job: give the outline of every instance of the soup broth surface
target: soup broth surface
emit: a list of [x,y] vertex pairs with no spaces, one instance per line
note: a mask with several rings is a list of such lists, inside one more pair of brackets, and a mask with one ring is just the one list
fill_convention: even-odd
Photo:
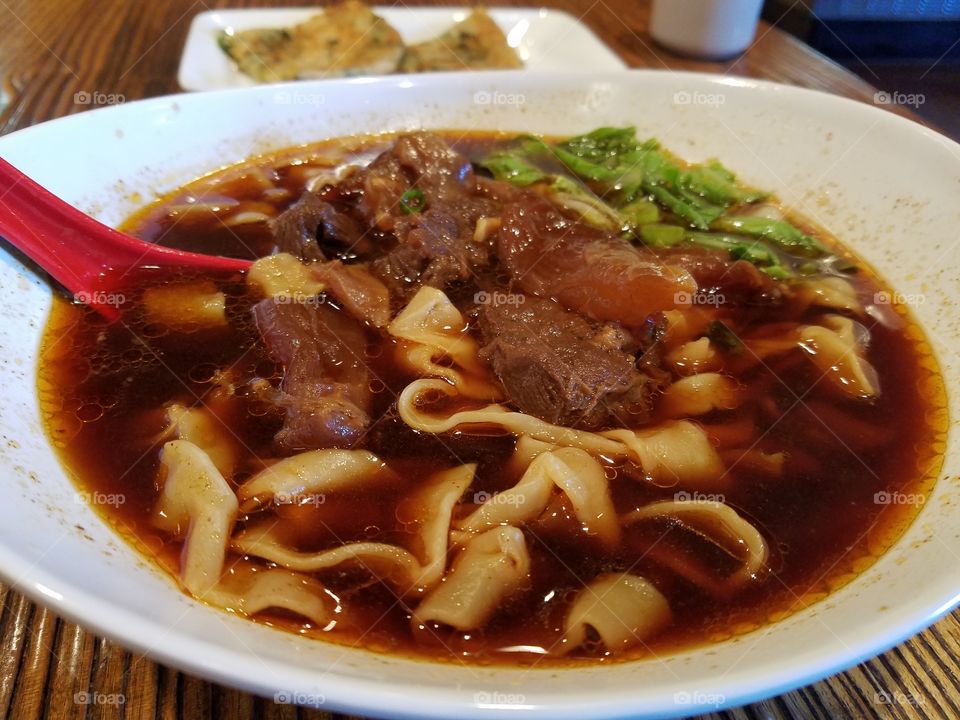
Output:
[[[724,502],[761,533],[769,552],[762,575],[729,595],[711,592],[677,569],[690,566],[702,574],[725,578],[738,562],[715,543],[668,515],[624,527],[619,544],[610,548],[579,526],[570,503],[558,493],[546,512],[522,527],[530,560],[529,581],[508,596],[480,628],[418,627],[410,621],[418,600],[354,565],[313,573],[344,609],[324,626],[283,610],[257,611],[251,619],[302,635],[371,650],[455,662],[524,664],[602,662],[659,655],[749,632],[814,603],[864,570],[896,540],[918,511],[938,472],[944,427],[937,419],[944,400],[935,362],[921,332],[901,307],[876,301],[894,294],[829,236],[788,213],[790,219],[858,269],[843,275],[867,311],[861,315],[795,303],[769,307],[715,305],[706,308],[749,349],[781,338],[785,328],[815,322],[827,312],[853,317],[869,331],[868,357],[882,392],[869,402],[846,399],[800,351],[772,354],[759,363],[730,355],[724,368],[736,381],[739,401],[733,409],[715,409],[695,418],[727,466],[723,481],[710,488],[686,488],[657,481],[630,459],[599,457],[619,517],[657,501]],[[240,274],[219,276],[141,271],[122,293],[121,320],[110,325],[90,309],[57,299],[47,326],[38,373],[46,428],[70,474],[107,520],[175,578],[184,556],[184,536],[159,530],[154,517],[163,482],[159,449],[171,439],[166,409],[172,404],[210,409],[242,455],[229,484],[235,489],[280,456],[276,441],[285,413],[267,399],[283,380],[285,367],[263,342],[252,308],[264,298]],[[397,362],[398,338],[366,323],[362,361],[369,374],[372,422],[353,447],[374,452],[394,473],[397,481],[239,513],[237,529],[269,521],[285,544],[305,554],[361,541],[411,547],[416,530],[407,498],[427,479],[443,470],[475,462],[476,474],[461,502],[460,515],[516,485],[521,475],[513,462],[516,437],[498,427],[468,428],[435,435],[408,428],[396,413],[397,397],[416,376]],[[267,225],[311,188],[335,204],[353,201],[331,190],[344,178],[343,167],[368,161],[393,143],[390,137],[329,141],[247,161],[195,181],[132,216],[122,228],[146,240],[189,251],[255,259],[278,251]],[[621,652],[593,641],[559,654],[566,616],[579,592],[600,574],[625,572],[646,578],[669,601],[671,621],[653,635]],[[209,282],[225,296],[226,326],[169,328],[144,309],[147,288],[189,286],[195,281]],[[466,318],[468,335],[484,346],[475,308],[478,291],[517,294],[497,264],[443,290]],[[508,143],[502,135],[449,133],[443,137],[470,161],[480,159]],[[264,559],[229,551],[225,572],[275,567]],[[326,256],[349,264],[369,261],[349,247]],[[343,314],[344,307],[327,292],[313,300]],[[668,421],[656,403],[645,427]],[[400,312],[409,298],[391,297],[391,313]],[[498,378],[488,365],[481,379],[495,385]],[[388,243],[381,231],[372,232],[373,242]]]

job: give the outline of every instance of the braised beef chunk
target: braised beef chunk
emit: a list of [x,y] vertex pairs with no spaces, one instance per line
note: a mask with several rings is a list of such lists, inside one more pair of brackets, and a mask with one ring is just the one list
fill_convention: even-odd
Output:
[[453,150],[440,136],[421,132],[401,136],[366,167],[358,170],[346,178],[342,184],[344,195],[358,197],[358,210],[370,227],[376,227],[382,230],[393,230],[397,220],[406,216],[400,202],[404,194],[414,186],[423,193],[429,206],[451,194],[458,195],[465,190],[472,190],[474,185],[472,166],[466,158]]
[[371,264],[371,272],[389,289],[390,295],[404,300],[408,300],[419,286],[420,275],[423,267],[423,257],[417,249],[404,245],[399,245],[385,255],[374,260]]
[[533,296],[509,296],[516,302],[480,305],[479,324],[485,344],[480,356],[489,362],[506,390],[506,395],[520,410],[555,424],[593,429],[610,425],[636,426],[648,420],[655,397],[665,384],[665,378],[655,371],[647,373],[638,370],[634,356],[624,350],[636,341],[618,325],[591,323],[580,315],[567,311],[554,301]]
[[419,188],[438,200],[449,191],[459,195],[461,183],[472,183],[473,173],[472,165],[466,157],[453,150],[445,139],[435,134],[424,132],[417,132],[400,137],[393,147],[392,152],[402,167],[409,172]]
[[275,403],[285,411],[284,425],[274,438],[279,450],[289,453],[327,447],[349,447],[362,438],[369,423],[372,398],[369,386],[369,373],[363,362],[366,341],[363,328],[344,313],[329,306],[279,302],[276,298],[260,301],[253,309],[256,325],[271,356],[285,367],[283,380],[275,397]]
[[[370,228],[393,233],[396,243],[371,264],[373,272],[399,297],[408,297],[423,284],[442,289],[457,281],[466,280],[476,269],[489,265],[491,253],[490,243],[485,238],[478,242],[474,238],[477,222],[482,217],[498,218],[503,197],[512,197],[513,191],[508,185],[476,176],[468,159],[454,151],[441,137],[427,133],[415,133],[398,138],[395,144],[364,169],[356,172],[345,181],[344,195],[358,198],[356,209]],[[413,189],[423,194],[424,206],[422,211],[411,212],[410,205],[402,202],[405,193]]]
[[455,203],[448,206],[438,206],[416,216],[397,220],[395,227],[398,243],[394,249],[372,262],[372,271],[399,297],[408,297],[423,285],[444,289],[453,283],[469,278],[475,267],[484,266],[489,262],[489,247],[473,243],[474,228],[479,215],[473,218],[466,205],[458,207]]
[[338,211],[329,203],[316,194],[308,191],[295,203],[271,220],[269,226],[278,252],[286,252],[308,261],[326,260],[325,250],[331,254],[350,250],[360,241],[362,234],[358,223],[347,214]]
[[376,327],[382,327],[388,324],[390,317],[390,299],[388,289],[362,264],[345,265],[339,259],[328,263],[318,263],[312,266],[314,276],[325,285],[327,293],[354,318],[371,324]]

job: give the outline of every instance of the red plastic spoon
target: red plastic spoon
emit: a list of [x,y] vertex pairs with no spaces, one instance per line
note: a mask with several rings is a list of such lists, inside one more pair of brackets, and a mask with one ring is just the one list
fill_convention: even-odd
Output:
[[251,261],[187,252],[164,247],[138,239],[104,225],[55,196],[0,157],[0,235],[39,265],[70,292],[78,302],[88,304],[109,320],[119,317],[116,292],[130,271],[140,268],[188,268],[228,272],[246,270]]

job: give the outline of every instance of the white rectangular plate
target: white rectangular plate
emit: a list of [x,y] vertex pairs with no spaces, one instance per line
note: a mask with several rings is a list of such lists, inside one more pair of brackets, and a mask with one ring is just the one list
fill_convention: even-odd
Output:
[[[624,69],[626,65],[584,25],[568,13],[544,8],[498,8],[487,10],[507,36],[508,42],[517,52],[527,70],[550,71],[610,71]],[[182,55],[178,73],[178,83],[186,90],[207,90],[255,85],[255,81],[240,72],[217,44],[217,35],[228,27],[237,30],[271,27],[288,27],[302,22],[323,8],[307,8],[218,10],[200,13],[192,21]],[[441,7],[429,8],[378,7],[373,10],[395,27],[407,44],[418,43],[439,35],[455,22],[464,19],[471,8]]]

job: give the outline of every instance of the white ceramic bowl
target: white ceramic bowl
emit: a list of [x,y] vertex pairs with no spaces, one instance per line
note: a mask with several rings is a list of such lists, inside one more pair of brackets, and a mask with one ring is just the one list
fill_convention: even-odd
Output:
[[[786,203],[830,228],[878,268],[900,293],[926,299],[914,308],[938,354],[948,388],[960,387],[959,336],[953,301],[960,292],[956,235],[960,222],[960,145],[886,111],[834,96],[750,80],[660,72],[634,72],[588,77],[507,73],[396,77],[255,88],[156,99],[74,115],[0,138],[0,154],[56,193],[109,223],[116,223],[143,202],[202,173],[260,152],[338,135],[425,127],[574,133],[605,124],[630,123],[691,161],[717,156],[750,184],[776,191]],[[918,519],[894,548],[862,576],[804,612],[734,640],[657,660],[593,668],[524,670],[425,663],[300,639],[202,606],[179,592],[169,579],[130,549],[81,500],[52,453],[39,423],[34,358],[52,294],[45,283],[9,255],[0,254],[0,387],[0,458],[5,480],[0,512],[0,573],[18,589],[88,628],[189,672],[266,695],[357,713],[397,717],[485,717],[508,713],[548,718],[672,716],[752,701],[823,677],[871,656],[911,635],[953,607],[960,592],[960,502],[957,433],[951,433],[943,478]],[[951,418],[960,417],[955,396],[951,398]]]

